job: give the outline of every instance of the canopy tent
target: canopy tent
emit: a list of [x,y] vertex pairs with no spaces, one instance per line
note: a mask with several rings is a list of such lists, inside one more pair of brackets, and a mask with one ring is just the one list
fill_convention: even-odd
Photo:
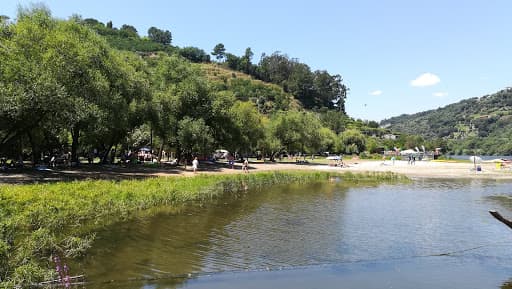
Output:
[[411,149],[407,149],[407,150],[400,151],[400,155],[403,155],[401,156],[406,155],[415,154],[419,153],[415,150]]
[[342,158],[339,156],[329,156],[325,158],[328,160],[339,160]]
[[476,163],[480,163],[482,162],[482,158],[477,156],[470,156],[469,159],[471,162]]

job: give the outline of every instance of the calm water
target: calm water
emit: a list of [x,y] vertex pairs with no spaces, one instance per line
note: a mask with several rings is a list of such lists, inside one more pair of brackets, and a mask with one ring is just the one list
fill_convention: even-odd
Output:
[[281,186],[266,190],[223,199],[202,208],[190,208],[180,213],[166,213],[114,226],[99,234],[92,252],[79,268],[74,264],[74,272],[87,274],[87,288],[338,288],[508,288],[507,282],[512,279],[512,231],[488,215],[488,209],[497,209],[504,215],[512,219],[512,206],[495,196],[512,194],[512,183],[484,181],[417,180],[413,184],[357,187],[345,185],[341,182],[314,184],[306,186]]

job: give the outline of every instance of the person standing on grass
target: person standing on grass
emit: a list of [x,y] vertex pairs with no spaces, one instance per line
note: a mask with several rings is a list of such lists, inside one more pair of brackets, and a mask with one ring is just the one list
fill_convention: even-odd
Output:
[[195,174],[198,167],[199,162],[197,157],[196,156],[192,162],[193,173],[194,172]]
[[248,159],[246,159],[248,158],[244,159],[243,163],[242,168],[245,173],[248,173]]

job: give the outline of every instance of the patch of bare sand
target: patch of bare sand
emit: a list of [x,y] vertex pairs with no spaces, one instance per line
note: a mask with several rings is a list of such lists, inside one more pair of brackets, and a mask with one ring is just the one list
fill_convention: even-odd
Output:
[[488,179],[512,179],[512,170],[508,169],[497,169],[494,163],[484,163],[478,164],[482,170],[475,170],[475,166],[471,163],[467,163],[440,161],[417,161],[412,165],[405,161],[396,161],[393,163],[388,160],[386,161],[362,161],[354,162],[347,168],[340,168],[324,167],[321,169],[334,170],[345,170],[357,172],[391,172],[417,178],[417,177],[430,178],[465,178]]

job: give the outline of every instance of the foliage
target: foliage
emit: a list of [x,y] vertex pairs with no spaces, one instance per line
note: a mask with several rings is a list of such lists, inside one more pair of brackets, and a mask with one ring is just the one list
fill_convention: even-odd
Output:
[[[113,161],[119,155],[142,146],[151,146],[155,152],[172,151],[180,158],[189,158],[196,153],[207,156],[216,148],[227,148],[231,151],[251,154],[257,151],[266,151],[270,157],[282,150],[313,153],[326,150],[333,151],[339,146],[339,134],[355,125],[367,135],[380,134],[379,128],[350,119],[335,101],[346,89],[338,76],[332,76],[324,71],[312,72],[308,66],[279,53],[263,57],[258,66],[252,63],[253,53],[249,46],[242,57],[227,54],[221,42],[215,49],[215,56],[228,56],[227,65],[249,74],[227,69],[224,64],[190,63],[208,61],[209,57],[203,50],[193,47],[177,48],[170,45],[168,33],[152,26],[149,37],[140,37],[135,27],[125,23],[117,29],[110,20],[106,25],[93,18],[72,17],[68,20],[53,19],[48,8],[36,6],[21,10],[16,22],[2,21],[1,28],[2,46],[0,50],[0,154],[13,159],[24,159],[31,154],[33,164],[47,162],[53,156],[71,153],[73,162],[77,164],[80,156],[89,155],[91,151],[99,151],[102,162]],[[316,111],[302,111],[305,105],[319,107]],[[261,82],[258,78],[266,78],[274,83]],[[166,37],[167,41],[158,41],[159,36]],[[292,93],[301,98],[298,102]]]
[[367,142],[366,138],[360,131],[351,129],[343,132],[340,137],[341,139],[340,143],[341,147],[338,149],[348,154],[354,154],[352,153],[358,154],[365,151],[366,147],[366,142]]
[[382,121],[381,124],[394,131],[409,134],[421,135],[425,139],[433,140],[444,139],[445,149],[452,153],[475,153],[476,149],[481,154],[501,154],[510,155],[512,151],[508,143],[508,138],[512,133],[512,89],[506,89],[493,94],[477,98],[468,99],[440,108],[411,115],[403,115]]
[[179,54],[185,58],[193,62],[199,63],[203,62],[206,63],[210,62],[210,56],[203,50],[196,47],[184,47],[180,49],[179,50]]
[[295,59],[289,59],[288,56],[276,52],[269,56],[263,56],[259,64],[258,69],[257,77],[263,80],[283,86],[286,92],[290,92],[303,104],[305,108],[320,108],[324,107],[345,112],[344,102],[346,97],[347,89],[343,83],[340,75],[331,76],[325,71],[318,71],[312,72],[308,66]]
[[217,61],[222,61],[226,56],[225,51],[226,53],[226,50],[224,46],[224,44],[220,43],[214,47],[212,52],[211,54],[216,57]]
[[170,45],[172,40],[172,35],[170,31],[166,30],[165,31],[152,26],[148,30],[148,38],[153,41],[157,43],[159,43],[163,45]]

